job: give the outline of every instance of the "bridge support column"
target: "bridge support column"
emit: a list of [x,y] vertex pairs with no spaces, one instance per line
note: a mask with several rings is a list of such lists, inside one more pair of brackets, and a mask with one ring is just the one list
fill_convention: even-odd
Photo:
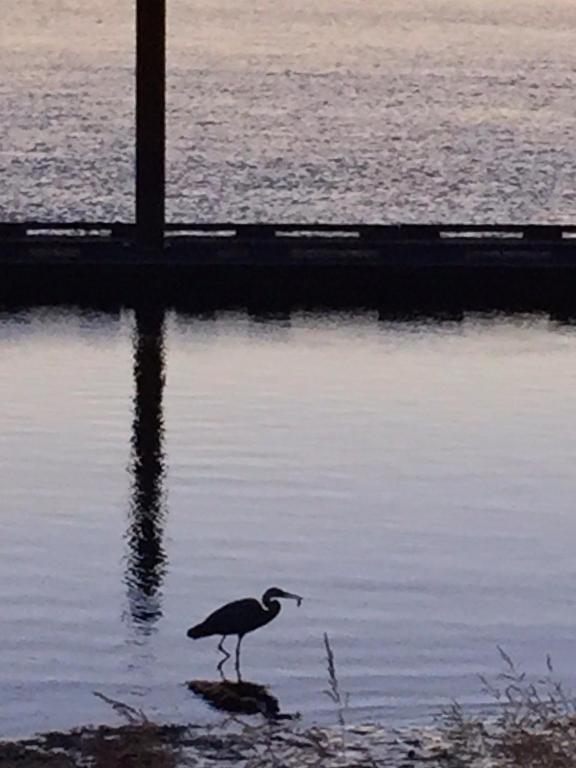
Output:
[[137,0],[136,5],[136,215],[137,238],[139,245],[149,248],[161,248],[163,244],[165,221],[165,213],[166,71],[166,0]]

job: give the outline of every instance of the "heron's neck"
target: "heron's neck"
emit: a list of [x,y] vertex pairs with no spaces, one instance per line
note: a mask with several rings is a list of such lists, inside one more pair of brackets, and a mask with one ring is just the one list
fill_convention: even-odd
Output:
[[281,604],[276,600],[272,598],[264,597],[263,602],[266,609],[272,616],[276,616],[280,612],[281,608]]

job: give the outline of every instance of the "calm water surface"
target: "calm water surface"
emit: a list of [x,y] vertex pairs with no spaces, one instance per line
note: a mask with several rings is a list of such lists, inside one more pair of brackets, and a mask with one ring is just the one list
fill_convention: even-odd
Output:
[[315,316],[300,314],[276,321],[225,313],[206,319],[169,313],[164,326],[165,390],[162,410],[157,383],[163,361],[154,334],[159,318],[71,311],[41,310],[0,316],[0,597],[2,628],[0,675],[0,733],[5,736],[113,718],[110,710],[91,694],[95,689],[144,709],[149,716],[200,721],[215,718],[182,685],[191,678],[217,679],[215,639],[190,642],[185,629],[219,604],[278,585],[306,597],[301,609],[289,602],[274,623],[245,639],[243,673],[248,680],[269,684],[285,711],[299,710],[307,720],[333,721],[336,715],[328,698],[322,632],[331,635],[342,687],[350,694],[350,720],[424,718],[453,696],[470,705],[484,704],[476,674],[498,670],[496,644],[502,644],[529,672],[542,672],[549,651],[563,680],[574,681],[575,492],[576,330],[543,317],[469,318],[452,321],[392,322],[372,314]]
[[[306,596],[301,609],[289,603],[276,621],[244,642],[244,677],[270,685],[286,711],[300,710],[308,720],[333,721],[322,641],[324,630],[331,636],[342,686],[351,696],[350,720],[423,718],[453,696],[473,706],[484,704],[476,674],[495,670],[499,642],[530,671],[541,671],[548,651],[565,681],[573,681],[575,496],[576,336],[572,327],[540,317],[470,318],[452,322],[391,322],[369,315],[298,315],[273,321],[228,313],[202,319],[172,314],[162,318],[44,310],[0,315],[0,599],[1,611],[0,733],[5,736],[111,718],[111,711],[91,693],[98,690],[143,708],[152,717],[199,720],[214,717],[183,687],[186,679],[215,677],[215,642],[189,642],[184,630],[219,604],[278,585]],[[172,219],[257,221],[574,221],[576,213],[576,146],[573,142],[576,8],[571,0],[502,3],[490,0],[314,0],[189,3],[170,0],[169,211]],[[3,0],[0,34],[0,218],[132,218],[133,2],[61,0]]]
[[[380,222],[385,221],[574,222],[576,215],[576,148],[573,140],[576,75],[576,5],[570,0],[206,0],[170,0],[168,129],[169,151],[169,214],[175,220]],[[133,218],[133,0],[3,0],[0,39],[0,218]]]

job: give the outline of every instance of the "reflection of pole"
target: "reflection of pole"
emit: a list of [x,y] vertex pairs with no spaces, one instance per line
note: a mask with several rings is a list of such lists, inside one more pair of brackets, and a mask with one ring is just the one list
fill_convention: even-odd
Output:
[[165,219],[165,147],[166,31],[166,0],[136,0],[136,214],[137,238],[140,245],[151,247],[162,247]]
[[162,445],[163,433],[162,399],[164,384],[164,309],[152,308],[136,309],[136,325],[134,341],[134,368],[135,388],[131,467],[133,476],[132,494],[128,535],[128,562],[126,575],[132,619],[139,625],[146,628],[161,616],[160,595],[166,560],[162,539],[165,514],[162,483],[165,471],[165,463]]

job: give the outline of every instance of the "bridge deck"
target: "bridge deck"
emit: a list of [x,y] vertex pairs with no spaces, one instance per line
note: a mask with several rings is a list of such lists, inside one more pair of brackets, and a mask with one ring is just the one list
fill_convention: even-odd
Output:
[[302,262],[319,266],[334,264],[354,266],[360,263],[387,266],[516,266],[576,266],[576,226],[468,225],[315,225],[231,224],[167,224],[163,249],[145,249],[136,244],[136,229],[132,224],[83,221],[63,224],[38,222],[0,223],[0,264],[44,264],[71,262],[87,264],[143,264],[195,266],[214,264],[261,265],[265,264],[296,265]]
[[0,223],[0,305],[42,302],[133,304],[158,300],[168,304],[215,308],[231,306],[281,307],[292,306],[369,306],[420,310],[429,306],[489,309],[544,310],[560,306],[563,312],[576,313],[576,226],[464,225],[299,225],[171,224],[166,227],[163,248],[148,248],[138,245],[134,224],[100,222],[43,223]]

